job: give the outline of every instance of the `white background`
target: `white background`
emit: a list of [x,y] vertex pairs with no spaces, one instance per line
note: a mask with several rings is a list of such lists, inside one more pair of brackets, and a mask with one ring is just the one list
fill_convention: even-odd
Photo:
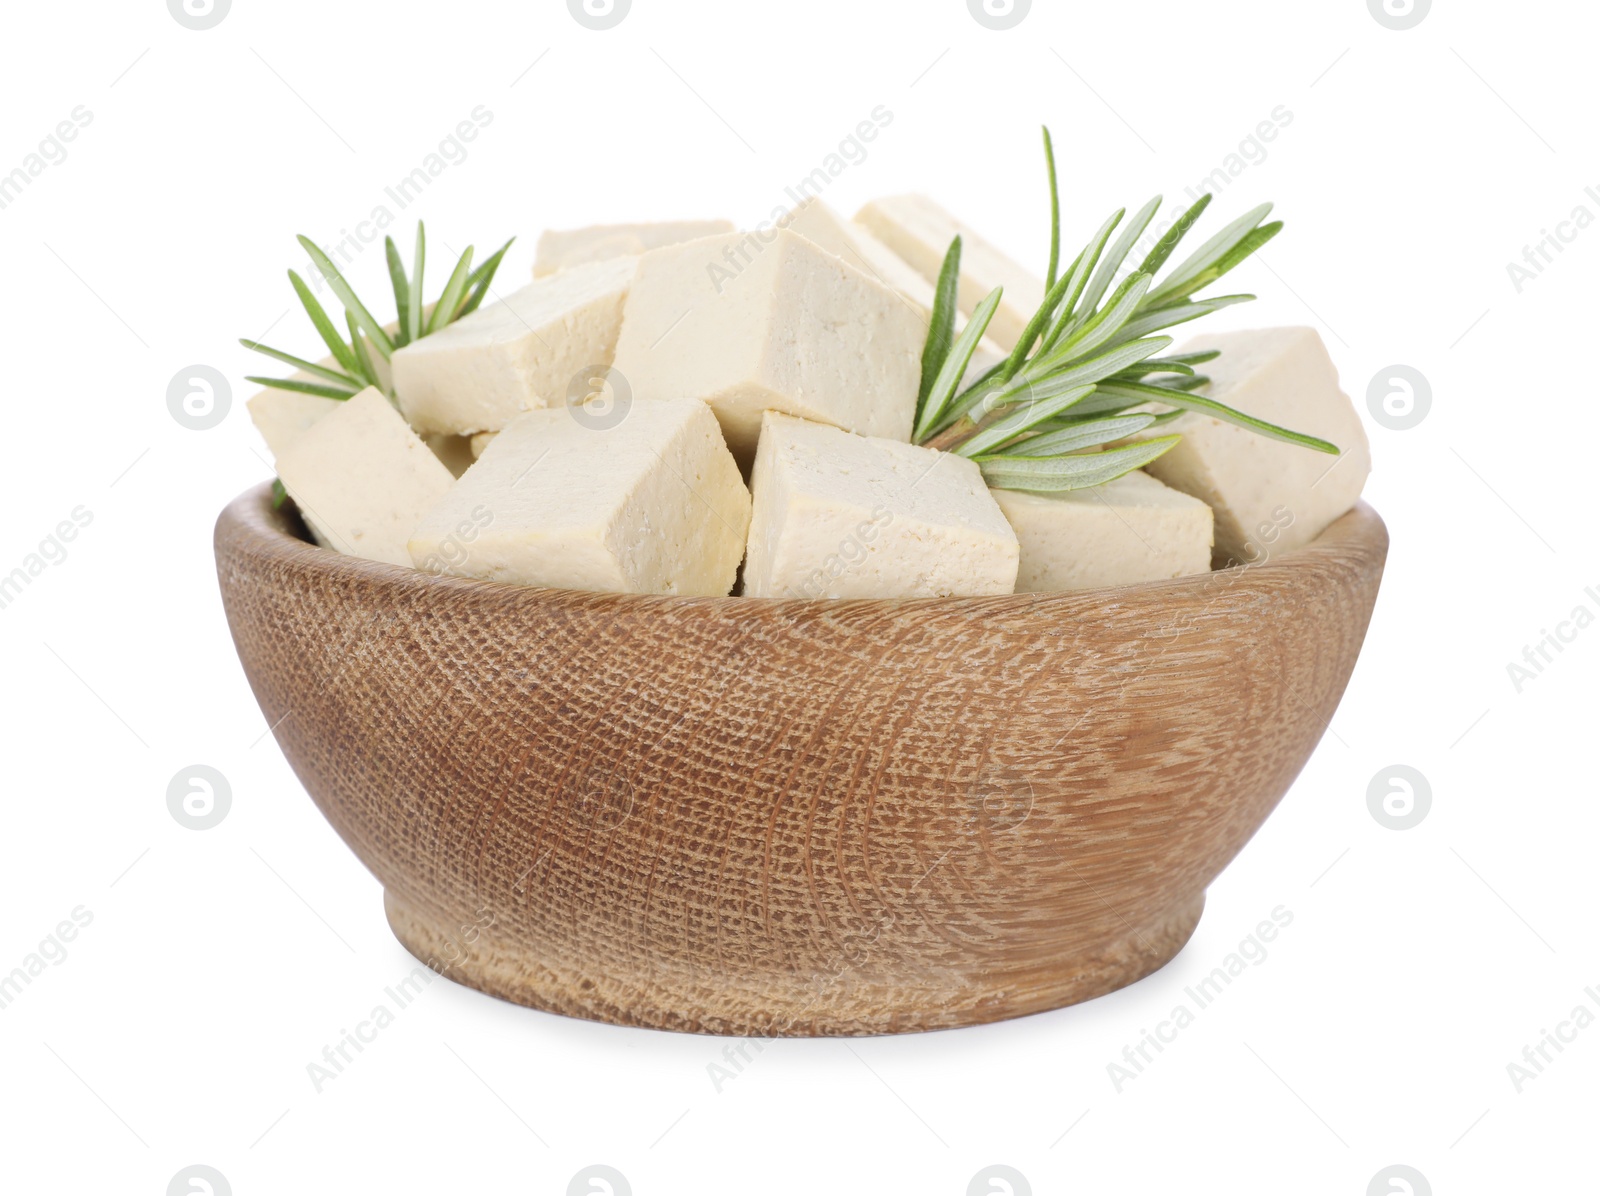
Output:
[[[1519,694],[1506,666],[1581,604],[1600,614],[1591,451],[1600,429],[1591,346],[1600,227],[1586,229],[1519,294],[1506,266],[1581,203],[1600,216],[1591,55],[1600,24],[1591,5],[1442,2],[1412,30],[1386,29],[1360,0],[1095,4],[1040,1],[1014,31],[984,29],[958,0],[788,5],[642,0],[616,29],[592,32],[556,3],[236,2],[215,29],[187,30],[158,1],[7,5],[0,92],[0,173],[12,169],[79,104],[93,120],[0,216],[7,378],[0,573],[12,569],[80,505],[94,520],[0,617],[9,785],[0,855],[0,974],[19,964],[79,905],[94,920],[0,1015],[0,1189],[159,1194],[186,1164],[215,1166],[237,1192],[562,1192],[586,1164],[618,1167],[636,1193],[875,1191],[961,1194],[986,1164],[1016,1167],[1034,1191],[1361,1193],[1387,1164],[1410,1164],[1441,1194],[1594,1190],[1600,1026],[1589,1027],[1519,1094],[1506,1067],[1600,986],[1594,857],[1597,628],[1586,629]],[[1365,652],[1329,734],[1268,825],[1213,887],[1198,934],[1168,969],[1094,1003],[992,1027],[896,1039],[777,1042],[719,1093],[707,1075],[723,1041],[565,1021],[437,981],[336,1081],[315,1092],[305,1067],[414,966],[386,929],[377,885],[322,820],[277,751],[234,657],[216,590],[209,533],[223,503],[270,474],[244,409],[247,335],[318,355],[282,273],[305,265],[291,234],[336,241],[479,104],[494,120],[395,226],[424,215],[440,247],[518,238],[502,278],[525,278],[541,227],[678,216],[760,220],[878,104],[894,120],[826,196],[847,214],[875,195],[924,189],[1041,270],[1048,238],[1037,125],[1057,134],[1069,244],[1081,242],[1109,210],[1161,191],[1176,203],[1281,104],[1293,121],[1219,197],[1209,227],[1270,197],[1289,228],[1240,279],[1262,297],[1214,326],[1309,322],[1322,332],[1365,418],[1368,381],[1400,362],[1431,382],[1432,410],[1406,432],[1368,422],[1376,466],[1366,495],[1390,524],[1394,547]],[[1239,981],[1119,1094],[1106,1069],[1279,904],[1294,922]],[[168,381],[198,362],[233,380],[233,410],[213,431],[187,431],[166,410]],[[168,780],[196,762],[224,772],[234,804],[215,830],[186,830],[166,810]],[[1432,810],[1415,830],[1387,830],[1367,810],[1368,783],[1398,762],[1431,782]],[[383,294],[381,248],[352,268],[360,290]]]

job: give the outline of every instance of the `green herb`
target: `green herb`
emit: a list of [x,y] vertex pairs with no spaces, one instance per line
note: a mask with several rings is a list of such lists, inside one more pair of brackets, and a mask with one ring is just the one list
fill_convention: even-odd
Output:
[[425,228],[418,221],[412,274],[408,277],[392,237],[385,237],[385,254],[398,317],[391,334],[359,298],[328,256],[305,235],[297,238],[344,308],[347,341],[300,275],[291,269],[287,274],[298,299],[333,358],[333,364],[318,364],[245,338],[239,343],[310,376],[311,380],[250,376],[247,380],[265,386],[339,400],[347,399],[369,386],[381,387],[379,371],[368,350],[372,349],[389,361],[395,350],[431,334],[477,309],[489,290],[495,273],[513,241],[509,241],[474,270],[471,245],[460,257],[431,313],[426,311],[423,286],[426,255]]
[[1340,451],[1329,442],[1258,420],[1194,392],[1210,380],[1193,368],[1218,356],[1215,352],[1159,356],[1173,338],[1156,333],[1255,297],[1251,295],[1197,296],[1199,292],[1240,264],[1281,230],[1281,222],[1263,223],[1272,206],[1262,204],[1219,231],[1157,284],[1155,277],[1212,200],[1208,193],[1186,211],[1119,283],[1115,278],[1162,203],[1157,195],[1124,224],[1125,209],[1112,214],[1059,278],[1059,202],[1052,142],[1046,128],[1044,142],[1051,200],[1051,250],[1046,296],[1009,356],[963,388],[960,382],[1002,296],[998,287],[980,303],[959,335],[954,332],[961,240],[953,240],[942,266],[925,347],[913,437],[916,442],[976,459],[992,487],[1042,491],[1069,490],[1101,485],[1147,464],[1178,443],[1182,436],[1171,434],[1101,451],[1105,446],[1191,411],[1202,412],[1257,433],[1326,453]]

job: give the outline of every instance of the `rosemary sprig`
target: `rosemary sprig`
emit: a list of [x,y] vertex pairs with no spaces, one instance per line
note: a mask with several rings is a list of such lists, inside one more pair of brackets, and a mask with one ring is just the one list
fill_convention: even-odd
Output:
[[960,237],[952,241],[941,269],[925,348],[913,436],[915,442],[976,459],[991,486],[1031,490],[1070,490],[1099,485],[1146,465],[1180,442],[1176,433],[1106,450],[1101,447],[1169,421],[1184,411],[1199,411],[1274,439],[1337,455],[1333,444],[1246,415],[1195,391],[1210,380],[1193,368],[1218,356],[1215,352],[1157,356],[1174,342],[1169,335],[1153,335],[1255,296],[1198,297],[1201,291],[1243,262],[1282,229],[1282,222],[1263,223],[1272,206],[1264,203],[1227,225],[1157,283],[1156,276],[1210,203],[1209,193],[1190,206],[1137,265],[1115,281],[1163,202],[1155,196],[1124,223],[1126,208],[1112,214],[1059,277],[1059,201],[1052,141],[1046,128],[1044,144],[1051,199],[1051,252],[1044,300],[1008,357],[963,388],[959,384],[1002,296],[997,287],[978,306],[959,336],[953,336],[961,250]]
[[318,364],[247,338],[239,343],[311,376],[314,380],[252,376],[246,380],[270,387],[339,400],[346,399],[371,385],[383,389],[378,368],[369,353],[369,347],[389,361],[395,350],[431,334],[477,309],[492,285],[493,278],[514,237],[474,270],[472,245],[461,255],[430,315],[426,310],[423,287],[426,253],[425,226],[418,221],[412,271],[409,277],[392,237],[385,237],[385,255],[398,318],[391,334],[358,297],[330,258],[305,235],[297,238],[344,308],[347,341],[300,275],[291,269],[287,274],[298,299],[333,358],[333,364]]

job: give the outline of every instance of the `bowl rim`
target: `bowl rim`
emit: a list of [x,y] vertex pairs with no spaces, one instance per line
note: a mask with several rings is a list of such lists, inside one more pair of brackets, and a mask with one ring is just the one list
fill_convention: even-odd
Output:
[[1390,541],[1385,523],[1375,510],[1361,499],[1306,544],[1277,555],[1265,551],[1261,560],[1179,577],[1082,590],[1026,592],[1003,595],[902,598],[771,598],[740,596],[691,596],[570,590],[439,574],[336,552],[304,537],[296,530],[306,526],[290,505],[274,508],[270,481],[246,489],[227,504],[216,519],[213,542],[219,566],[231,550],[298,572],[307,572],[338,581],[357,581],[391,593],[431,592],[500,602],[512,597],[604,606],[615,611],[745,611],[795,614],[827,612],[979,609],[996,612],[1048,605],[1088,603],[1092,605],[1158,595],[1168,602],[1203,596],[1219,586],[1235,586],[1247,578],[1266,580],[1321,567],[1348,564],[1353,557],[1385,559]]

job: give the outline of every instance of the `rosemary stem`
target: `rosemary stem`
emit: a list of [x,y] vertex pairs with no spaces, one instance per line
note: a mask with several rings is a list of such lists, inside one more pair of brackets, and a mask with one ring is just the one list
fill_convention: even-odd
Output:
[[968,416],[963,416],[938,434],[923,442],[924,446],[943,451],[949,451],[980,429]]

